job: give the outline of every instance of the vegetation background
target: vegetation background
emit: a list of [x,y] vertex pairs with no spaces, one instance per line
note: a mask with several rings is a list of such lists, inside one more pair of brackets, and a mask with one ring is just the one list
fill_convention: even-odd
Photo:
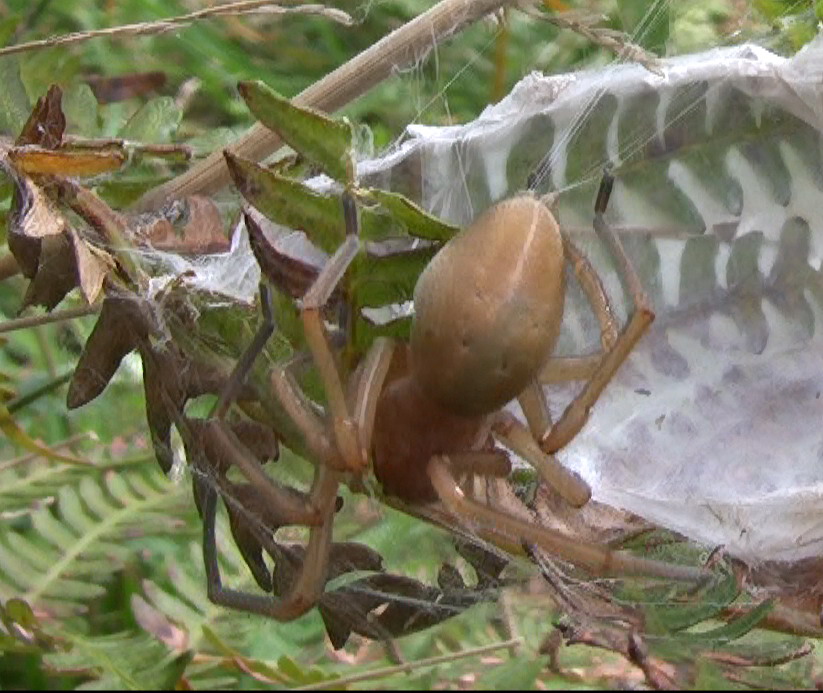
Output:
[[[26,600],[47,629],[25,644],[0,632],[0,688],[13,689],[113,686],[119,688],[185,685],[195,688],[297,686],[367,672],[365,686],[506,688],[623,685],[643,678],[624,662],[579,646],[563,653],[562,678],[538,652],[556,616],[544,595],[523,593],[475,608],[439,626],[398,642],[399,651],[355,638],[343,651],[332,652],[316,612],[288,625],[228,612],[207,603],[201,564],[199,526],[187,480],[169,481],[158,471],[148,444],[138,359],[127,359],[103,396],[77,411],[65,409],[65,386],[95,319],[89,317],[0,334],[0,397],[20,429],[53,447],[70,440],[70,449],[94,463],[85,468],[30,456],[9,437],[0,441],[0,603],[14,596]],[[198,157],[214,151],[250,126],[253,119],[235,90],[238,80],[259,79],[292,96],[434,3],[430,0],[372,0],[331,3],[351,13],[357,24],[346,28],[318,17],[232,17],[201,21],[159,35],[97,39],[0,58],[5,94],[0,96],[4,135],[15,136],[13,114],[23,98],[31,105],[53,83],[61,84],[78,135],[188,144]],[[615,57],[580,35],[511,12],[504,24],[480,23],[432,52],[427,60],[391,78],[343,111],[354,121],[369,126],[375,153],[396,140],[409,122],[441,124],[470,121],[532,70],[556,73],[609,63]],[[822,7],[816,2],[693,0],[651,3],[643,0],[545,0],[550,11],[576,10],[601,17],[597,25],[632,34],[654,17],[643,46],[664,56],[751,40],[783,54],[791,54],[814,36]],[[165,18],[205,7],[208,0],[0,0],[0,45]],[[371,544],[405,574],[432,579],[450,544],[445,535],[408,518],[360,501],[337,535]],[[114,206],[123,206],[189,164],[149,160],[97,188]],[[101,90],[90,102],[90,85],[100,90],[101,78],[153,72],[149,91],[121,101]],[[5,320],[16,318],[27,283],[19,277],[0,282],[0,310]],[[249,581],[242,563],[230,554],[227,567],[237,581]],[[12,189],[6,179],[0,181],[0,210],[8,210]],[[486,652],[485,648],[507,642],[514,634],[523,639],[518,645]],[[398,656],[412,664],[408,672],[392,669]],[[70,296],[60,308],[82,304],[79,296]],[[443,657],[452,661],[424,666],[426,658]]]

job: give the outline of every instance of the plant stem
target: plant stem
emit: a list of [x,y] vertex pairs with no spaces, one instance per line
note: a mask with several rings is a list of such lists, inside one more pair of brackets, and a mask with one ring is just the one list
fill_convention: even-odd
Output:
[[[438,4],[388,35],[306,89],[294,98],[294,103],[328,112],[334,112],[366,93],[396,71],[421,60],[442,41],[485,16],[506,6],[514,4],[519,0],[442,0]],[[195,194],[211,194],[228,184],[230,179],[222,150],[213,153],[183,174],[145,193],[134,207],[140,212],[156,208],[168,200]],[[234,154],[255,161],[260,161],[277,150],[283,142],[274,132],[257,123],[226,148]]]
[[337,689],[349,684],[387,677],[399,673],[405,673],[418,669],[433,666],[466,658],[484,655],[498,650],[520,646],[523,642],[522,638],[515,638],[490,645],[419,660],[400,665],[377,669],[370,671],[298,687],[291,689],[301,691],[314,690]]
[[56,322],[63,321],[98,313],[102,305],[98,303],[88,306],[83,306],[54,313],[32,316],[0,322],[0,334]]

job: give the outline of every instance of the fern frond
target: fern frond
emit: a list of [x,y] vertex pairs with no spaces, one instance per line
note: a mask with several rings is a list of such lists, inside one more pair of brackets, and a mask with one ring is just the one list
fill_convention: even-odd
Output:
[[128,536],[168,535],[186,498],[185,488],[170,482],[155,466],[107,472],[100,476],[83,476],[76,485],[64,485],[57,492],[55,508],[45,507],[34,511],[30,517],[30,528],[0,527],[0,598],[18,596],[36,608],[59,616],[83,612],[87,602],[104,593],[103,583],[126,561],[133,551],[122,539]]
[[112,635],[92,637],[63,633],[70,647],[69,651],[45,655],[44,660],[47,667],[58,672],[74,672],[88,675],[92,679],[77,688],[88,690],[167,690],[175,687],[190,659],[190,654],[172,655],[153,639],[145,634],[120,633]]

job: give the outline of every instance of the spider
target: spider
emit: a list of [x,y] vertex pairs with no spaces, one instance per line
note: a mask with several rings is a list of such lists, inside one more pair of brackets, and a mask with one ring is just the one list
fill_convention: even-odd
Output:
[[[593,225],[612,255],[635,307],[625,326],[619,329],[600,278],[583,254],[560,229],[545,201],[528,192],[495,204],[440,249],[419,277],[414,294],[415,313],[409,345],[378,337],[345,383],[339,369],[323,317],[324,308],[359,251],[357,208],[349,192],[342,196],[347,237],[322,268],[303,298],[300,313],[307,345],[326,392],[327,408],[322,417],[317,406],[301,391],[288,365],[277,365],[270,374],[272,394],[300,434],[315,471],[310,493],[302,497],[272,481],[249,457],[241,442],[225,428],[216,427],[216,445],[243,473],[278,517],[310,528],[301,563],[289,585],[263,596],[226,588],[221,584],[214,531],[217,491],[208,489],[201,500],[204,524],[204,555],[210,599],[218,604],[286,621],[302,615],[319,601],[327,579],[338,487],[343,480],[360,479],[372,467],[385,495],[410,508],[434,507],[454,525],[467,524],[483,538],[505,546],[533,545],[596,574],[634,574],[699,582],[707,576],[705,570],[637,557],[527,522],[474,497],[470,478],[501,479],[510,473],[510,461],[495,440],[517,453],[572,506],[580,507],[590,499],[590,488],[552,456],[579,433],[599,395],[655,318],[648,299],[620,241],[603,218],[613,181],[607,171],[598,192]],[[601,351],[574,357],[553,357],[565,304],[564,264],[568,261],[600,325]],[[551,422],[542,383],[582,380],[586,383],[555,424]],[[235,391],[274,327],[267,291],[261,288],[264,324],[236,368]],[[276,559],[282,552],[265,531],[258,531],[259,542]],[[517,398],[528,422],[526,426],[502,407]],[[227,390],[215,409],[224,414],[234,393]]]

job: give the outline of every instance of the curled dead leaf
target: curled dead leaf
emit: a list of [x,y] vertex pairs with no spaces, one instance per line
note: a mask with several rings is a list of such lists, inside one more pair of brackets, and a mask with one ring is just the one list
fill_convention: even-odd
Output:
[[60,303],[67,293],[77,286],[81,288],[84,297],[90,305],[96,300],[102,290],[106,274],[113,268],[113,263],[105,253],[88,244],[75,230],[68,228],[62,234],[47,236],[40,241],[40,251],[36,273],[26,292],[21,309],[34,305],[41,305],[50,310]]
[[89,305],[96,301],[102,290],[105,278],[114,266],[112,259],[103,251],[88,243],[73,229],[69,229],[67,233],[70,238],[76,267],[76,281]]
[[51,311],[76,285],[76,265],[70,233],[47,236],[41,240],[37,271],[28,287],[21,306],[21,311],[29,306],[40,305]]
[[408,577],[385,573],[378,573],[357,580],[337,589],[325,592],[319,603],[319,610],[333,647],[338,649],[344,646],[352,632],[371,639],[386,640],[410,634],[430,627],[455,616],[474,604],[498,598],[495,591],[478,591],[472,588],[465,589],[445,590],[429,586]]
[[28,279],[33,279],[37,271],[40,259],[41,238],[63,234],[68,227],[68,222],[42,188],[28,177],[17,174],[13,169],[9,171],[15,186],[9,217],[8,236],[8,245],[23,273]]
[[97,397],[104,389],[116,371],[124,356],[137,347],[139,340],[147,338],[152,320],[148,307],[135,297],[107,297],[103,303],[100,314],[79,360],[67,394],[67,405],[70,410],[83,405]]
[[[298,298],[303,296],[319,274],[319,268],[314,264],[281,251],[276,244],[276,240],[269,229],[272,224],[252,208],[245,212],[246,227],[248,231],[250,245],[262,272],[273,285],[291,297]],[[339,299],[339,290],[334,293]]]
[[116,170],[123,166],[127,159],[125,152],[109,148],[99,151],[69,151],[48,149],[34,145],[11,147],[8,153],[9,159],[17,170],[28,175],[43,175],[77,177],[86,177],[98,175]]
[[194,195],[181,200],[176,200],[170,203],[157,212],[138,215],[130,220],[129,233],[133,242],[143,245],[147,245],[157,250],[187,255],[196,255],[228,252],[230,248],[230,241],[218,208],[212,200],[206,197]]
[[35,145],[48,149],[55,149],[60,145],[66,126],[66,120],[61,108],[62,90],[58,85],[51,85],[45,95],[39,98],[20,134],[16,141],[16,146]]

